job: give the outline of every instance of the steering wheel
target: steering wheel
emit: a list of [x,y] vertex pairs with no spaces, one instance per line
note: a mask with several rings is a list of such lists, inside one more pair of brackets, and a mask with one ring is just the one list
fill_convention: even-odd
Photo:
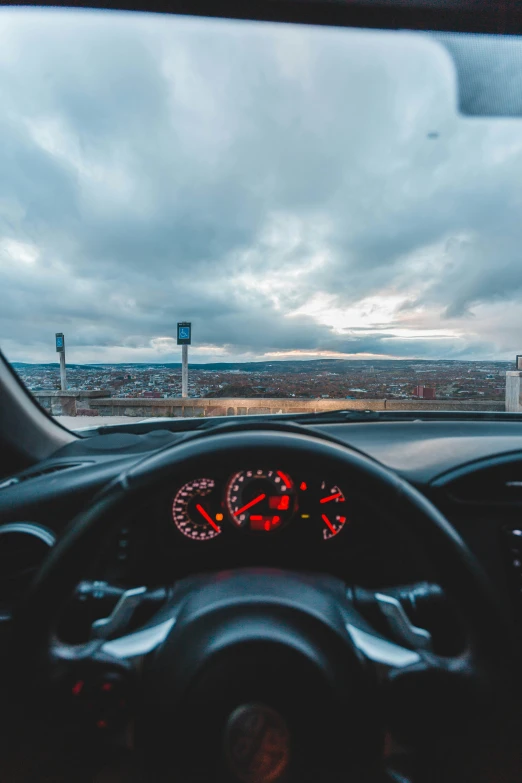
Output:
[[[111,671],[134,688],[135,745],[146,769],[146,781],[274,783],[395,780],[480,781],[491,765],[492,779],[511,781],[503,755],[503,779],[491,758],[516,724],[519,650],[515,628],[483,571],[459,536],[434,506],[413,487],[376,462],[340,444],[305,434],[275,430],[208,433],[155,453],[119,476],[69,525],[20,604],[13,621],[13,664],[46,695],[80,671]],[[217,466],[231,472],[250,464],[274,464],[283,470],[335,476],[387,511],[390,523],[411,546],[417,558],[435,568],[437,580],[456,607],[466,640],[457,653],[445,657],[429,649],[429,635],[409,621],[398,601],[380,596],[403,639],[376,629],[362,609],[355,590],[333,576],[268,569],[243,569],[190,576],[172,585],[160,610],[139,630],[107,640],[97,638],[83,645],[64,644],[56,638],[57,619],[64,603],[118,525],[144,497],[171,482],[211,472]],[[395,754],[408,761],[400,774],[391,768]],[[479,754],[488,746],[488,758]]]

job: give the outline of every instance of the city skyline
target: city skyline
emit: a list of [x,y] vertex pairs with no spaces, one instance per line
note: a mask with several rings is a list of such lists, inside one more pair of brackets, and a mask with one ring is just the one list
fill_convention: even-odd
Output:
[[522,179],[522,120],[459,116],[453,63],[440,38],[415,33],[333,29],[217,20],[36,9],[5,9],[0,37],[0,86],[4,106],[0,122],[0,289],[0,347],[10,361],[54,361],[54,332],[65,332],[69,363],[160,362],[177,360],[175,321],[193,321],[192,362],[331,358],[511,360],[518,351],[522,306],[520,183]]
[[[349,400],[380,398],[393,399],[411,399],[420,396],[433,399],[466,399],[503,400],[505,392],[505,373],[509,366],[501,362],[426,361],[388,360],[377,362],[334,360],[297,361],[233,364],[221,363],[192,365],[189,372],[188,393],[191,398],[299,398],[303,399],[342,398]],[[181,396],[181,368],[179,364],[142,364],[125,363],[108,365],[71,365],[68,371],[68,389],[75,392],[103,390],[110,398],[173,398]],[[51,364],[16,364],[15,368],[28,388],[35,393],[58,390],[60,385],[58,365]],[[420,394],[419,387],[429,390]]]

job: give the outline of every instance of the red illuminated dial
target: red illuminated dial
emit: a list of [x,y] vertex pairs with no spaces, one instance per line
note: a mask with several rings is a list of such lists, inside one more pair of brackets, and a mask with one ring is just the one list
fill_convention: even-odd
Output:
[[227,484],[226,499],[227,508],[233,523],[239,527],[254,531],[269,532],[278,528],[291,519],[296,507],[296,499],[294,486],[290,477],[282,471],[257,469],[242,471],[233,475]]
[[344,495],[337,485],[322,481],[320,488],[319,511],[323,528],[323,538],[326,540],[331,538],[338,534],[347,522],[346,510],[345,509],[346,503]]
[[173,501],[172,512],[174,522],[179,531],[185,536],[194,540],[203,541],[214,538],[221,533],[221,523],[223,516],[214,496],[215,484],[214,479],[200,478],[191,481],[182,486],[177,493]]

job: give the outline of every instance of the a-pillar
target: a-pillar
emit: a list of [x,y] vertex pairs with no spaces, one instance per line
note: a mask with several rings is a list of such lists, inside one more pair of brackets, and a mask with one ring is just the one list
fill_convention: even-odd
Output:
[[522,371],[506,371],[506,378],[505,409],[506,412],[520,412],[521,410],[520,400],[521,384]]

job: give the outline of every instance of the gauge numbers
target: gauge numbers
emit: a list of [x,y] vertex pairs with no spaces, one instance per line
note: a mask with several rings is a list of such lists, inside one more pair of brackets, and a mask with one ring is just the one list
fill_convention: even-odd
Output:
[[221,523],[223,519],[219,504],[214,500],[215,481],[208,478],[199,478],[188,482],[179,489],[173,501],[172,510],[173,521],[180,532],[185,536],[193,540],[204,541],[212,539],[221,533]]

